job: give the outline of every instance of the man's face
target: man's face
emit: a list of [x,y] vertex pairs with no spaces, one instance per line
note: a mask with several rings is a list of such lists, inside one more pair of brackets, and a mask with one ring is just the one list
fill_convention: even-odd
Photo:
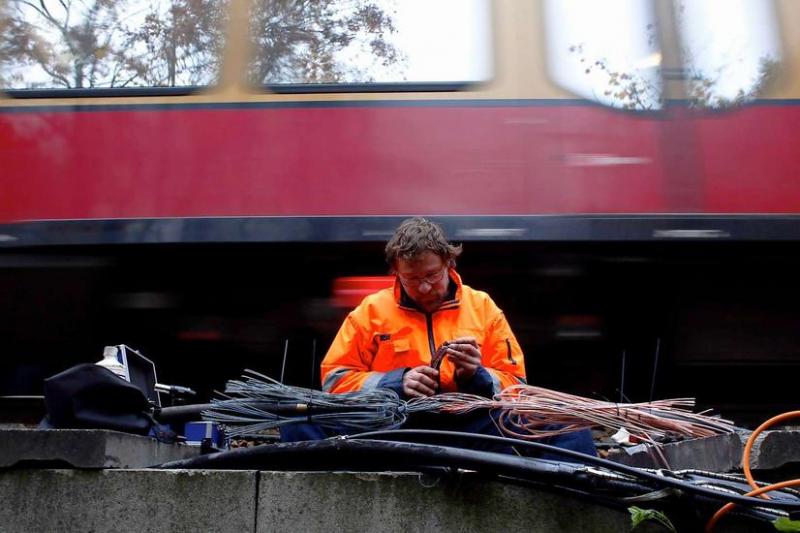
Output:
[[449,277],[447,273],[447,265],[441,257],[430,251],[426,251],[410,260],[398,259],[395,266],[396,272],[402,285],[409,297],[423,309],[428,312],[432,312],[439,308],[444,301],[449,285]]

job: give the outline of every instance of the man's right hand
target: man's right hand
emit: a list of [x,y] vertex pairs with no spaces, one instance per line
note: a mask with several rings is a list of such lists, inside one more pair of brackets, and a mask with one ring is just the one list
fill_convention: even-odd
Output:
[[403,392],[407,398],[420,397],[428,397],[434,395],[438,386],[438,380],[439,372],[435,369],[429,366],[423,365],[411,369],[406,372],[403,377]]

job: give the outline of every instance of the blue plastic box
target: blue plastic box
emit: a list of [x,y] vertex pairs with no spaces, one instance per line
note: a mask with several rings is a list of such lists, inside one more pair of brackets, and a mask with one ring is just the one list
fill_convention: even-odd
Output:
[[200,446],[203,439],[211,439],[211,444],[216,447],[221,447],[222,443],[222,433],[219,427],[216,423],[204,421],[186,423],[184,429],[184,435],[186,438],[186,444],[196,446]]

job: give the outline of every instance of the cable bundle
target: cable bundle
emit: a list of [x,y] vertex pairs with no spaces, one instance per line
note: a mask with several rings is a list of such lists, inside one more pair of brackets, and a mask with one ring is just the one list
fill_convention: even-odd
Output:
[[252,435],[290,423],[313,422],[325,428],[341,431],[363,431],[397,428],[405,421],[408,413],[431,412],[463,414],[479,409],[499,411],[498,422],[503,433],[520,439],[533,440],[587,428],[601,427],[616,431],[624,427],[634,437],[654,444],[668,436],[698,438],[736,431],[731,421],[691,412],[695,400],[688,398],[661,400],[644,403],[621,404],[582,397],[522,384],[509,387],[491,399],[463,393],[448,393],[402,401],[393,390],[381,389],[340,394],[335,394],[286,385],[248,369],[241,380],[232,380],[227,383],[224,398],[212,400],[212,407],[202,412],[203,419],[226,425],[231,436]]
[[302,422],[312,422],[323,427],[358,431],[397,428],[406,420],[406,403],[400,399],[394,391],[386,389],[340,394],[332,394],[310,389],[284,385],[273,379],[250,370],[245,370],[245,375],[239,380],[231,380],[226,385],[224,399],[212,399],[212,407],[202,412],[203,419],[225,425],[230,436],[237,437],[252,435],[288,424]]
[[[504,433],[523,439],[537,439],[587,428],[600,427],[616,430],[624,428],[633,436],[649,442],[654,442],[669,435],[695,438],[711,436],[735,431],[735,427],[731,421],[691,412],[695,401],[690,398],[662,400],[644,403],[621,404],[596,400],[532,386],[520,384],[508,387],[492,399],[458,393],[448,393],[426,398],[410,400],[409,411],[435,411],[459,414],[481,409],[500,410],[499,423]],[[552,430],[553,425],[561,427]]]

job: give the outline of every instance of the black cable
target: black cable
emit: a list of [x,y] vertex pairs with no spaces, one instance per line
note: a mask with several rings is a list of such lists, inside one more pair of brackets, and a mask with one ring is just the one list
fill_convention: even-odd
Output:
[[482,474],[498,477],[501,481],[520,480],[583,494],[587,497],[596,496],[596,501],[614,498],[604,493],[611,491],[626,494],[650,491],[649,486],[599,477],[579,465],[519,457],[513,455],[425,444],[382,441],[361,441],[336,439],[267,445],[233,450],[160,465],[159,469],[238,469],[320,471],[350,470],[359,471],[390,471],[394,470],[432,472],[446,468],[473,470]]
[[598,477],[580,465],[527,458],[510,455],[425,444],[379,441],[361,441],[336,438],[319,441],[306,441],[239,449],[162,464],[157,469],[241,469],[314,471],[321,470],[390,471],[394,469],[406,471],[413,470],[450,477],[454,469],[473,470],[483,476],[490,476],[500,482],[536,487],[553,492],[563,493],[618,509],[628,507],[625,503],[607,492],[637,493],[650,490],[648,486],[632,482]]
[[464,438],[470,440],[480,440],[488,442],[524,447],[542,452],[547,452],[566,457],[577,459],[584,464],[593,464],[634,476],[639,478],[640,469],[598,457],[567,449],[543,443],[503,437],[464,432],[420,429],[399,429],[395,430],[380,430],[361,433],[340,437],[344,439],[370,439],[374,437],[412,436],[412,435],[447,438],[451,443],[457,438]]
[[206,404],[194,404],[170,407],[164,407],[159,409],[154,412],[154,417],[161,422],[168,422],[178,420],[199,420],[201,411],[212,408],[213,404],[208,403]]
[[[270,469],[287,471],[340,470],[380,471],[431,466],[454,467],[531,481],[544,482],[591,490],[621,488],[620,484],[587,471],[585,467],[567,463],[436,445],[351,438],[336,438],[324,440],[260,446],[229,451],[164,464],[157,468],[170,469]],[[722,493],[673,478],[661,476],[631,467],[609,462],[614,469],[651,482],[658,487],[673,487],[693,496],[719,503],[732,502],[745,506],[769,507],[795,511],[800,509],[800,503],[784,502]],[[605,460],[545,445],[541,445],[573,455],[582,455],[598,465],[606,466]],[[457,436],[489,437],[470,434],[453,433]]]
[[344,439],[371,439],[375,437],[385,437],[413,435],[445,437],[450,439],[455,438],[489,441],[534,449],[580,460],[585,464],[592,464],[629,475],[639,479],[645,479],[658,485],[676,488],[719,501],[732,502],[742,505],[778,508],[795,511],[800,510],[800,501],[794,503],[786,501],[766,500],[761,498],[724,494],[688,483],[677,478],[667,477],[597,457],[541,443],[524,441],[502,437],[461,432],[430,430],[401,429],[401,430],[374,431],[342,437]]
[[[390,469],[395,465],[406,470],[414,466],[439,466],[463,468],[517,477],[522,473],[588,480],[592,477],[573,464],[528,459],[511,455],[426,444],[398,442],[333,438],[324,440],[289,443],[243,448],[166,463],[156,467],[162,469],[226,469],[273,468],[277,470],[308,470],[318,467],[327,470],[355,469],[380,471]],[[298,458],[303,460],[290,462],[289,458]]]

